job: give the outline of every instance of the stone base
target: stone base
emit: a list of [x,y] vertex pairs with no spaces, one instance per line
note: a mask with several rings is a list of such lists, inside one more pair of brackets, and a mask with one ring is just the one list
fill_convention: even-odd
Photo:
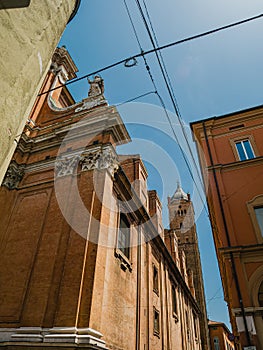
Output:
[[16,329],[16,332],[11,335],[11,341],[20,342],[41,342],[43,341],[42,328],[40,327],[23,327]]
[[49,348],[49,346],[53,348],[62,348],[64,347],[71,348],[71,346],[75,348],[80,348],[84,347],[90,349],[103,350],[107,350],[105,342],[101,339],[103,335],[97,331],[90,328],[61,327],[56,327],[49,329],[44,329],[40,327],[23,327],[15,329],[0,329],[0,347],[16,347],[25,346],[25,344],[31,345],[28,347],[41,348]]
[[48,334],[44,338],[44,342],[59,343],[67,343],[86,344],[93,345],[99,349],[106,349],[105,343],[102,339],[102,334],[90,328],[82,328],[78,329],[74,327],[70,328],[59,328],[55,327],[55,328],[50,329]]

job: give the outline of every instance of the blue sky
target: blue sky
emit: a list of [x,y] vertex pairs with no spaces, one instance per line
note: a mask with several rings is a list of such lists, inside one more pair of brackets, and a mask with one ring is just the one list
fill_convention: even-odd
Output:
[[[262,104],[263,60],[263,48],[262,44],[263,18],[240,26],[167,49],[162,52],[175,94],[181,115],[187,130],[188,138],[195,153],[195,147],[191,140],[188,124],[192,121],[239,110]],[[156,95],[152,94],[132,104],[124,104],[118,108],[134,141],[119,151],[126,153],[141,153],[149,172],[148,187],[158,189],[164,208],[164,224],[168,222],[166,206],[167,195],[172,195],[176,187],[176,180],[180,180],[185,190],[191,193],[195,207],[209,318],[215,320],[222,321],[229,325],[228,314],[224,300],[212,239],[212,235],[208,218],[198,195],[195,184],[188,171],[178,145],[169,126],[164,112]],[[140,52],[122,0],[82,0],[79,12],[66,29],[60,43],[66,46],[79,69],[78,77]],[[160,45],[162,45],[221,26],[263,13],[263,0],[186,0],[182,1],[170,0],[145,0]],[[101,74],[105,81],[105,96],[110,104],[117,104],[137,96],[154,90],[142,59],[138,59],[138,64],[130,69],[120,65]],[[185,151],[185,158],[191,159],[175,115],[154,54],[149,54],[147,60],[159,92],[164,101],[179,139],[180,145]],[[152,48],[151,44],[134,1],[126,0],[144,51]],[[88,84],[86,80],[71,85],[70,90],[77,101],[87,97]],[[199,189],[200,184],[191,160],[190,165]]]

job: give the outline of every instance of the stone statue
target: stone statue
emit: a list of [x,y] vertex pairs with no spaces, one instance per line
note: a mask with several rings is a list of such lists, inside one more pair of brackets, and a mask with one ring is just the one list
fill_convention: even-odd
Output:
[[93,97],[91,96],[95,96],[102,95],[104,92],[104,82],[102,78],[100,76],[96,75],[93,80],[88,79],[88,81],[90,85],[90,90],[89,88],[88,96]]

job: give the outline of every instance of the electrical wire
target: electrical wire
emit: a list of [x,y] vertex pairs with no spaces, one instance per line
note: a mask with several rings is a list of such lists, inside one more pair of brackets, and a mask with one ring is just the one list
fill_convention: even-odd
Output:
[[169,43],[165,45],[136,54],[127,58],[123,59],[97,70],[84,75],[78,78],[69,81],[57,87],[50,89],[37,95],[40,96],[46,94],[50,92],[58,89],[64,86],[70,85],[84,79],[102,72],[109,69],[113,68],[119,65],[124,64],[128,61],[134,59],[151,54],[152,53],[166,49],[183,43],[203,37],[225,30],[233,27],[237,26],[259,19],[263,17],[263,13],[258,15],[236,22],[220,27],[198,34],[176,41]]
[[208,299],[207,300],[207,306],[212,300],[216,299],[221,298],[219,299],[224,298],[222,296],[218,297],[216,297],[219,292],[221,291],[222,287],[223,286],[219,286],[219,287],[212,297]]
[[[145,66],[151,80],[155,90],[155,92],[160,102],[167,119],[173,133],[175,139],[181,152],[185,162],[188,168],[189,172],[192,177],[193,181],[195,181],[191,170],[186,158],[185,154],[174,129],[171,119],[168,113],[164,102],[160,94],[159,93],[148,63],[144,55],[143,56]],[[137,32],[133,21],[128,7],[126,1],[127,0],[123,0],[129,19],[131,23],[136,40],[140,49],[143,55],[143,49],[139,39],[138,33]],[[201,199],[201,201],[203,201],[200,192],[199,195]],[[195,184],[197,189],[197,191],[199,191],[197,185],[198,184]],[[205,207],[205,203],[203,202],[204,207]]]
[[[162,57],[160,57],[160,52],[155,51],[155,53],[161,72],[163,78],[169,95],[176,115],[177,117],[182,131],[189,151],[201,185],[202,184],[202,180],[189,142],[185,131],[180,113],[177,102],[172,86],[171,81],[166,68],[164,61]],[[206,204],[200,191],[187,158],[186,157],[181,145],[179,144],[179,140],[174,128],[170,117],[168,113],[166,113],[166,116],[174,136],[178,144],[186,165],[188,169],[190,175],[194,183],[199,196],[207,214],[208,212]],[[144,24],[153,47],[156,50],[158,43],[153,27],[147,7],[145,1],[143,0],[144,5],[151,28],[150,28],[148,24],[139,0],[135,0]],[[164,102],[159,96],[160,101],[165,110],[166,108]],[[203,193],[205,189],[202,187]],[[151,29],[153,32],[152,36]]]
[[115,105],[115,107],[117,107],[125,104],[128,103],[132,102],[136,100],[144,97],[151,94],[156,94],[156,91],[151,91],[146,93],[145,93],[136,97],[130,99]]
[[150,68],[145,57],[143,49],[139,39],[138,33],[137,32],[133,21],[127,4],[126,0],[123,0],[131,25],[133,29],[134,34],[138,45],[140,49],[144,62],[146,69],[149,75],[155,90],[157,93],[157,87],[153,78],[152,74],[150,70]]

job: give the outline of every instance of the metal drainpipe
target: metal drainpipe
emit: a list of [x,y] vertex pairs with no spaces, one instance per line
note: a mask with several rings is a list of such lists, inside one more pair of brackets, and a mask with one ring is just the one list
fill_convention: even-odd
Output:
[[169,320],[169,311],[168,313],[169,308],[168,305],[169,307],[168,293],[167,278],[166,265],[164,265],[164,284],[165,292],[166,314],[166,318],[167,336],[167,350],[170,350],[171,347],[170,342],[170,325],[171,327]]
[[149,253],[149,242],[146,242],[146,252],[147,266],[147,270],[146,275],[147,273],[147,340],[146,349],[149,350],[150,350],[150,317],[149,313],[150,303],[150,287],[149,282],[150,284],[149,275],[150,270]]
[[140,350],[140,310],[141,304],[140,306],[141,296],[141,223],[140,223],[138,231],[138,235],[137,258],[137,284],[136,303],[136,350]]
[[[231,243],[228,229],[224,210],[221,197],[220,194],[219,187],[214,166],[211,150],[208,140],[205,124],[203,120],[202,124],[206,143],[209,155],[210,162],[212,167],[213,177],[215,182],[217,195],[222,216],[224,229],[226,234],[227,242],[230,249],[231,247]],[[233,275],[235,283],[239,301],[243,319],[245,328],[245,330],[248,346],[252,345],[251,343],[247,322],[245,315],[245,311],[243,303],[241,291],[240,287],[236,270],[236,267],[232,252],[230,252],[230,258],[232,267]]]

